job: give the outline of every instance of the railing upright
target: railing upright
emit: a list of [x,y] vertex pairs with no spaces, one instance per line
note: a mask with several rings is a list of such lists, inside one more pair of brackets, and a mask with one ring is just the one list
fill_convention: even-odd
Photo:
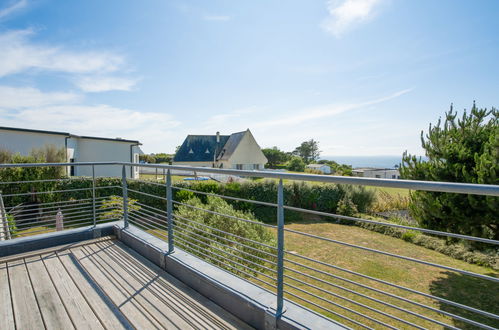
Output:
[[167,220],[168,242],[168,254],[172,253],[174,252],[174,248],[173,225],[173,219],[172,215],[173,209],[172,183],[171,177],[171,173],[170,169],[167,170],[166,181],[166,187],[167,209]]
[[129,224],[128,217],[128,192],[127,185],[126,170],[125,165],[123,165],[122,170],[122,178],[123,198],[123,213],[124,227],[128,229]]
[[95,165],[92,165],[92,202],[93,220],[93,225],[95,228],[96,224],[96,198],[95,179]]
[[277,277],[277,299],[276,318],[278,318],[282,315],[283,311],[283,298],[284,285],[283,281],[284,271],[284,200],[283,185],[283,181],[281,178],[278,185],[277,204],[278,204],[277,211]]

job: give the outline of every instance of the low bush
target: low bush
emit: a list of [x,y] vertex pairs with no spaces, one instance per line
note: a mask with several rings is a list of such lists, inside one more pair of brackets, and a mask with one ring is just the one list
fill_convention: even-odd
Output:
[[[275,254],[276,241],[273,234],[269,229],[258,223],[259,222],[252,213],[237,210],[221,198],[208,196],[205,203],[195,197],[184,202],[197,208],[197,209],[184,205],[176,206],[175,216],[177,242],[183,249],[220,267],[246,277],[248,273],[255,275],[257,271],[265,271],[263,259],[275,262],[273,255],[269,259],[269,254]],[[234,244],[234,235],[243,238],[235,239],[245,244]],[[224,214],[220,215],[206,212],[201,209]],[[234,218],[247,219],[253,223],[238,220]]]
[[[452,242],[445,240],[447,239],[432,236],[416,231],[386,226],[380,224],[366,223],[359,223],[356,223],[356,225],[363,228],[380,233],[405,240],[405,241],[439,252],[456,259],[470,263],[488,267],[499,270],[499,251],[492,249],[479,251],[469,246],[464,242]],[[377,219],[375,221],[384,222],[392,222]]]

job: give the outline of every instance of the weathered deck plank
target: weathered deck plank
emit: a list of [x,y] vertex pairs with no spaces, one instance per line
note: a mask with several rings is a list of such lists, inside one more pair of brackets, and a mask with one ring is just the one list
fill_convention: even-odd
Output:
[[14,319],[11,300],[10,291],[9,281],[7,269],[7,264],[0,264],[0,325],[0,329],[14,329],[15,327]]
[[50,329],[74,329],[72,322],[46,269],[44,264],[39,256],[25,258],[25,261],[32,284],[35,295],[46,327]]
[[148,260],[141,256],[136,252],[119,241],[112,242],[103,242],[95,245],[103,247],[109,247],[104,251],[118,260],[132,272],[136,276],[140,278],[143,284],[148,284],[147,288],[153,292],[165,305],[165,307],[189,324],[191,328],[216,329],[235,329],[250,328],[238,319],[205,297],[194,291],[181,282],[158,267]]
[[94,283],[91,284],[78,268],[72,258],[70,251],[57,252],[59,259],[69,275],[78,288],[78,289],[83,295],[95,314],[99,319],[106,329],[116,329],[116,330],[128,328],[128,320],[122,315],[117,306],[115,306],[112,302],[106,303],[106,297],[101,296],[92,285],[93,284],[98,285]]
[[176,328],[181,329],[186,329],[190,327],[190,324],[180,317],[169,308],[152,292],[150,287],[154,280],[147,282],[140,281],[135,271],[130,267],[118,262],[106,251],[111,246],[103,246],[101,250],[98,246],[93,245],[84,247],[92,252],[95,257],[101,262],[101,266],[109,269],[113,276],[122,283],[124,288],[130,297],[134,297],[141,306],[162,326],[168,329]]
[[148,315],[133,297],[128,297],[127,293],[105,270],[98,266],[93,257],[82,247],[71,250],[77,259],[94,280],[103,290],[120,310],[135,327],[141,329],[160,329],[161,327],[155,320],[151,320]]
[[14,261],[8,263],[8,272],[11,286],[13,309],[14,317],[17,329],[43,329],[44,325],[40,310],[34,294],[24,261],[23,259]]
[[0,329],[86,329],[90,330],[115,329],[250,329],[247,325],[205,297],[194,291],[119,241],[109,240],[92,240],[88,244],[78,243],[11,257],[7,260],[0,261]]
[[60,295],[60,297],[67,309],[67,311],[77,329],[104,329],[100,322],[87,302],[76,286],[59,259],[55,253],[53,253],[46,255],[42,255],[42,260],[46,267],[52,280]]

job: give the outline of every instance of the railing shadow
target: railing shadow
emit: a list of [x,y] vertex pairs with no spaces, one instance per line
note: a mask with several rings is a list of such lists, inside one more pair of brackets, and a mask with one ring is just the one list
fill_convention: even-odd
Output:
[[[447,271],[442,273],[441,277],[431,283],[429,287],[431,294],[462,304],[498,315],[499,313],[499,288],[497,284],[490,281]],[[486,324],[495,328],[499,328],[499,320],[486,317],[479,314],[440,302],[440,309],[460,316]],[[453,320],[455,326],[464,329],[475,329],[475,327],[459,320]],[[489,273],[485,275],[497,277],[497,273]]]

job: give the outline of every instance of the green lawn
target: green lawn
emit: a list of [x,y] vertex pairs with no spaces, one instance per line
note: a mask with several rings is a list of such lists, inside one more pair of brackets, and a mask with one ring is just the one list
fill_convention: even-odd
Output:
[[[344,268],[426,293],[431,294],[494,313],[499,315],[499,285],[492,282],[429,266],[319,240],[292,233],[286,233],[286,249],[290,251]],[[470,264],[404,241],[354,226],[348,226],[326,222],[316,218],[311,218],[307,221],[286,225],[287,228],[349,243],[396,254],[495,277],[499,277],[499,272],[492,269]],[[366,285],[371,288],[381,289],[435,308],[470,318],[471,314],[428,298],[423,297],[370,280],[365,279],[294,257],[289,257],[294,261],[302,263],[316,269],[329,272]],[[459,327],[467,327],[461,321],[453,321],[448,317],[383,295],[339,280],[335,280],[321,273],[289,264],[288,266],[342,286],[397,305]],[[319,287],[407,320],[417,321],[416,317],[372,301],[330,286],[315,280],[306,281]],[[348,307],[358,310],[364,314],[398,327],[404,327],[403,323],[393,321],[378,313],[357,307],[353,304],[334,297],[322,294],[322,296]],[[363,317],[342,310],[313,297],[307,296],[311,301],[348,316],[357,321],[366,322]],[[320,294],[319,290],[291,281],[292,284],[309,292]],[[440,327],[427,321],[417,323],[429,328],[438,328]],[[338,318],[310,305],[309,307],[345,323],[345,321]],[[290,271],[286,273],[305,281],[304,276],[298,276]],[[491,326],[499,327],[499,322],[490,323]],[[376,326],[374,322],[366,321],[371,326]],[[291,289],[296,295],[300,292],[295,289]],[[481,317],[476,320],[486,322]]]
[[[381,326],[361,316],[364,315],[399,328],[408,328],[406,324],[345,300],[350,299],[383,312],[430,329],[439,329],[443,327],[391,307],[343,290],[351,290],[457,327],[470,328],[467,324],[449,317],[373,291],[368,288],[379,289],[436,309],[484,322],[499,328],[499,323],[482,318],[429,298],[354,275],[297,257],[301,255],[428,294],[440,297],[494,313],[499,315],[499,304],[498,285],[492,282],[421,264],[340,245],[334,243],[306,237],[302,235],[286,232],[285,237],[286,250],[292,253],[285,255],[288,260],[300,263],[311,268],[301,267],[286,260],[285,283],[286,297],[354,328],[358,326],[318,307],[314,304],[328,309],[374,328]],[[306,220],[286,225],[287,228],[387,252],[499,278],[499,272],[492,269],[466,263],[428,249],[391,237],[357,227],[330,223],[314,217],[310,217]],[[326,299],[357,311],[361,314],[357,315],[330,304],[321,299]],[[323,272],[362,284],[367,287],[362,287],[331,277]],[[165,239],[165,231],[151,230],[149,232]],[[291,269],[316,277],[317,280],[298,274]],[[313,304],[302,301],[288,293],[310,300]],[[294,280],[289,277],[311,284],[314,288]],[[265,276],[259,275],[260,279],[270,281]],[[262,285],[258,280],[252,280],[255,284]],[[317,295],[322,298],[314,298],[310,293]],[[330,286],[327,282],[337,285],[337,287]],[[276,291],[268,286],[271,291]]]
[[369,189],[371,189],[377,191],[382,191],[387,193],[391,195],[399,195],[405,197],[405,196],[409,196],[410,190],[408,189],[397,188],[387,187],[383,187],[365,186]]

